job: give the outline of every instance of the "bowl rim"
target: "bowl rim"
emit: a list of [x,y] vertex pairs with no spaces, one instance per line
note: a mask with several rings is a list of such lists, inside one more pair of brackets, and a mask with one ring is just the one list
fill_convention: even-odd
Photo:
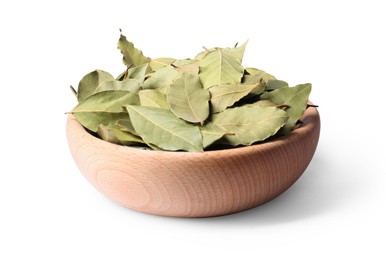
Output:
[[320,128],[320,116],[317,108],[313,106],[306,107],[306,109],[301,119],[302,123],[301,125],[297,127],[289,133],[283,136],[274,138],[270,140],[257,143],[247,146],[241,146],[215,150],[209,150],[201,152],[175,151],[160,151],[154,150],[133,148],[133,147],[116,144],[105,141],[89,133],[75,118],[72,114],[69,114],[67,118],[67,139],[70,139],[71,132],[77,132],[77,135],[82,135],[82,138],[88,138],[91,142],[96,144],[99,146],[103,146],[110,149],[118,150],[124,153],[126,152],[131,154],[135,153],[139,154],[156,155],[164,155],[188,157],[205,156],[231,156],[242,153],[248,153],[252,151],[261,151],[267,149],[272,149],[278,146],[285,145],[296,142],[303,138],[306,134],[317,130],[319,135]]

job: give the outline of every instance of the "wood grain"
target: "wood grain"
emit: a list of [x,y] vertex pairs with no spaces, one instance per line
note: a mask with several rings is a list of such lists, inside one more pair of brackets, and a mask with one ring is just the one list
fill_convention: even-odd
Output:
[[306,111],[302,120],[303,124],[287,136],[270,142],[246,147],[200,153],[150,151],[115,145],[101,140],[87,133],[81,125],[70,115],[67,121],[67,137],[70,150],[75,161],[81,172],[94,187],[112,200],[128,208],[147,213],[167,216],[188,217],[205,217],[223,215],[245,210],[259,205],[273,199],[291,186],[302,174],[310,162],[317,146],[320,129],[320,118],[316,108],[310,107]]

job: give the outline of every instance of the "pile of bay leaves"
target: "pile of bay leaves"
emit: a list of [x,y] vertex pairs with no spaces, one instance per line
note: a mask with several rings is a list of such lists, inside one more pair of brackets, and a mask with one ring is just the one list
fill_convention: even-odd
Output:
[[115,78],[109,73],[102,70],[96,70],[84,76],[78,86],[78,90],[72,89],[77,97],[79,103],[71,112],[80,124],[103,140],[117,144],[156,150],[201,152],[205,150],[220,149],[250,145],[287,134],[293,130],[306,109],[311,88],[311,84],[303,84],[291,87],[285,82],[261,70],[254,68],[243,68],[242,61],[246,44],[229,48],[206,48],[193,59],[148,58],[121,34],[117,45],[123,56],[123,61],[126,66],[125,71]]

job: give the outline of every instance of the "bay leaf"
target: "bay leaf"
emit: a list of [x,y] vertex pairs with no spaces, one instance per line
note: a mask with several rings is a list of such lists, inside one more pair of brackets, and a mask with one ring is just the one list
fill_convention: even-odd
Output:
[[266,82],[271,79],[276,79],[275,76],[264,71],[256,68],[245,68],[245,72],[250,75],[257,76],[261,77]]
[[132,134],[132,135],[139,136],[139,135],[135,130],[133,125],[132,124],[131,120],[127,119],[120,119],[115,122],[115,127],[124,132],[128,132]]
[[114,122],[118,120],[128,120],[130,119],[127,113],[127,112],[118,113],[108,112],[84,112],[80,111],[82,112],[73,112],[73,115],[82,126],[93,132],[96,132],[100,124],[106,125],[110,125],[112,121],[113,122]]
[[111,74],[105,71],[101,70],[95,70],[85,75],[80,81],[78,87],[77,96],[78,102],[80,102],[91,95],[95,93],[96,88],[102,83],[109,80],[113,80],[114,78]]
[[210,52],[201,60],[199,65],[201,82],[204,88],[210,88],[211,86],[229,84],[236,84],[240,83],[243,75],[243,68],[241,65],[241,61],[232,54],[228,49],[217,48]]
[[269,91],[270,91],[281,88],[286,88],[288,87],[288,83],[284,81],[281,80],[269,79],[266,84],[266,90]]
[[289,120],[288,121],[281,132],[283,134],[289,133],[295,127],[296,123],[301,117],[303,115],[308,103],[309,95],[311,91],[311,84],[301,84],[294,87],[285,88],[281,88],[274,90],[270,92],[266,92],[260,96],[261,98],[282,105],[286,105],[290,106],[286,110],[289,116]]
[[[223,48],[227,50],[240,61],[240,63],[242,62],[245,51],[248,41],[245,42],[245,43],[240,46],[232,48]],[[206,47],[205,50],[199,53],[195,56],[195,60],[201,61],[199,60],[201,60],[208,54],[213,51],[217,49],[219,47],[215,48],[206,49]]]
[[194,152],[202,152],[203,150],[202,137],[199,128],[182,120],[177,117],[169,110],[151,107],[147,107],[128,105],[130,106],[125,106],[129,114],[130,118],[135,130],[147,144],[153,144],[162,149],[172,151],[182,150]]
[[180,76],[179,72],[173,67],[169,65],[169,66],[164,67],[150,74],[149,73],[149,78],[146,79],[142,87],[144,89],[156,89],[162,93],[166,94],[170,85],[171,84]]
[[241,64],[244,56],[245,51],[248,41],[245,42],[245,43],[240,46],[232,48],[226,48],[230,53],[238,59]]
[[143,84],[146,74],[146,72],[148,69],[149,64],[147,63],[144,64],[136,67],[131,68],[127,70],[127,74],[126,78],[129,79],[133,79],[137,80],[142,84]]
[[121,145],[127,145],[144,144],[144,142],[140,137],[130,134],[132,133],[122,131],[116,128],[110,127],[103,125],[99,125],[97,131],[97,133],[102,140]]
[[163,57],[165,58],[161,58],[151,59],[149,65],[151,69],[151,71],[156,71],[171,64],[177,60],[173,58],[169,58]]
[[199,62],[198,60],[190,59],[185,59],[183,60],[179,60],[175,61],[172,65],[177,68],[175,69],[180,73],[189,73],[194,75],[198,75],[199,73]]
[[144,64],[136,67],[134,67],[128,68],[117,77],[116,80],[121,81],[128,79],[134,79],[138,80],[141,84],[143,84],[149,64],[147,63]]
[[256,142],[262,141],[275,134],[288,120],[288,116],[286,112],[280,109],[272,107],[258,107],[242,106],[244,107],[239,107],[228,109],[220,113],[213,115],[213,120],[208,125],[212,124],[223,129],[228,132],[235,134],[229,135],[225,135],[223,139],[226,143],[233,146],[244,145],[250,145]]
[[205,51],[202,51],[195,56],[194,59],[195,60],[200,61],[207,55],[211,52],[216,50],[216,48],[212,48],[208,49],[204,47],[203,46],[204,50]]
[[186,73],[183,73],[174,83],[170,85],[169,93],[168,91],[167,96],[167,102],[169,106],[171,111],[178,117],[183,119],[186,121],[194,123],[201,123],[201,126],[209,115],[209,104],[210,94],[208,90],[203,88],[200,81],[198,75],[194,75]]
[[242,83],[240,84],[244,84],[249,85],[254,84],[258,82],[265,82],[265,79],[261,76],[263,75],[251,75],[248,74],[244,75],[242,79]]
[[[150,62],[150,60],[147,56],[146,58],[141,51],[135,47],[133,43],[127,40],[125,36],[121,34],[118,43],[118,48],[121,52],[123,55],[123,60],[124,64],[128,67],[136,67]],[[148,71],[150,71],[150,67],[148,67]]]
[[[209,89],[211,96],[210,102],[211,102],[212,113],[217,113],[222,111],[231,106],[242,98],[246,96],[252,91],[260,86],[260,82],[249,85],[244,84],[226,85],[214,86]],[[264,89],[264,85],[261,89],[261,93]]]
[[80,102],[71,112],[82,126],[94,132],[96,132],[100,124],[107,125],[111,124],[111,122],[115,122],[120,119],[129,119],[128,115],[126,111],[122,106],[131,104],[134,105],[139,105],[139,98],[137,94],[131,92],[120,90],[110,90],[96,93],[88,97]]
[[208,125],[200,126],[199,127],[202,135],[203,141],[203,145],[204,149],[208,147],[214,143],[218,140],[222,138],[224,135],[229,134],[231,134],[222,128],[219,127],[212,124],[206,124]]
[[169,109],[169,104],[168,106],[166,95],[156,90],[152,89],[143,89],[145,90],[140,90],[138,93],[140,101],[141,106],[156,107],[158,108]]
[[257,84],[256,88],[255,88],[247,95],[251,96],[255,96],[259,95],[265,91],[266,89],[266,84],[264,80],[261,76],[262,75],[244,75],[242,81],[241,85],[248,85]]
[[246,106],[265,107],[276,107],[279,105],[269,100],[260,100],[258,101],[250,104],[246,104]]
[[102,83],[96,88],[95,93],[110,90],[121,90],[130,91],[135,93],[138,92],[141,87],[141,82],[135,79],[127,79],[122,81],[114,80],[106,81]]

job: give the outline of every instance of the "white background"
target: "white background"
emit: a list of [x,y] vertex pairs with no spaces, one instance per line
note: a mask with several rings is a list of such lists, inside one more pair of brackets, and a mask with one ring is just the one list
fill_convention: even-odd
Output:
[[[174,1],[15,1],[0,2],[0,150],[0,259],[353,259],[385,259],[386,203],[384,103],[386,69],[385,10],[381,1]],[[120,29],[149,57],[169,56],[179,58],[193,57],[203,47],[227,47],[249,39],[243,65],[261,68],[292,84],[313,82],[311,100],[320,106],[322,129],[318,148],[311,164],[298,182],[274,201],[248,211],[224,217],[201,219],[182,219],[153,216],[135,212],[116,205],[97,192],[82,176],[76,167],[68,150],[65,135],[65,114],[77,103],[68,86],[76,85],[83,75],[97,68],[107,70],[117,76],[124,68],[116,46]]]

